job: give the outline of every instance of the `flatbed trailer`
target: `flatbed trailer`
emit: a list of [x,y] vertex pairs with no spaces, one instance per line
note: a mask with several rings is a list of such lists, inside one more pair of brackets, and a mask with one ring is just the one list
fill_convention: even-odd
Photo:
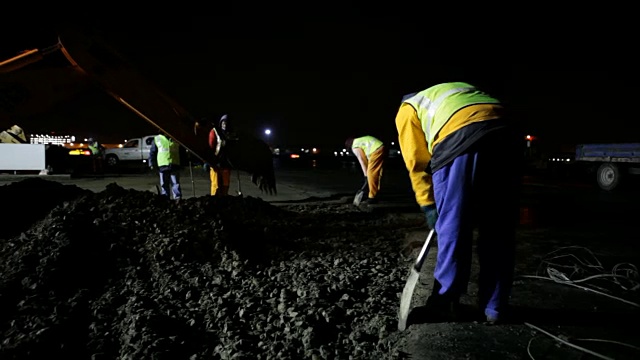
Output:
[[595,172],[598,186],[602,189],[607,191],[611,191],[619,187],[622,181],[629,175],[635,175],[640,174],[640,143],[596,143],[592,144],[580,144],[576,146],[575,161],[578,163],[586,164],[591,173]]

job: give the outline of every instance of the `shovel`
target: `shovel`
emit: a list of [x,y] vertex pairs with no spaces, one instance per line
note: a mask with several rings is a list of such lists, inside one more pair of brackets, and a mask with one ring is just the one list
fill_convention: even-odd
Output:
[[418,281],[422,267],[430,248],[432,244],[432,240],[435,230],[431,229],[421,250],[418,256],[415,264],[411,267],[409,276],[403,290],[400,304],[399,315],[398,330],[403,331],[406,329],[410,306],[415,287]]
[[365,182],[363,186],[359,189],[355,196],[354,195],[353,205],[358,206],[359,206],[363,199],[365,192],[366,192],[368,196],[368,183],[366,179],[365,177]]

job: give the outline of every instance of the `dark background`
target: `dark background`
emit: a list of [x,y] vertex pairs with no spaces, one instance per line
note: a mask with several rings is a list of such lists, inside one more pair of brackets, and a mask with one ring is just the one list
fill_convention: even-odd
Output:
[[[125,54],[139,71],[182,104],[196,118],[207,116],[217,118],[225,112],[236,118],[236,125],[260,133],[266,128],[272,129],[271,143],[283,145],[340,146],[348,136],[371,134],[390,142],[397,137],[394,118],[402,95],[444,81],[466,81],[489,91],[509,105],[524,134],[536,135],[536,140],[553,150],[570,148],[580,142],[638,142],[638,121],[635,113],[637,67],[632,22],[626,19],[625,9],[596,9],[560,14],[558,10],[525,4],[514,10],[496,9],[492,14],[472,13],[463,16],[453,10],[431,13],[424,10],[401,5],[391,10],[345,2],[332,7],[240,4],[215,7],[159,6],[135,10],[118,7],[51,11],[62,15],[50,17],[25,17],[2,25],[1,51],[4,59],[24,49],[53,45],[57,27],[73,24],[105,38]],[[28,115],[3,111],[3,126],[19,123],[30,133],[42,132],[73,133],[96,136],[109,143],[155,130],[104,94],[63,81],[54,89],[75,94],[64,101],[32,108]],[[54,82],[44,75],[37,77],[47,86]],[[11,82],[0,76],[0,86]]]

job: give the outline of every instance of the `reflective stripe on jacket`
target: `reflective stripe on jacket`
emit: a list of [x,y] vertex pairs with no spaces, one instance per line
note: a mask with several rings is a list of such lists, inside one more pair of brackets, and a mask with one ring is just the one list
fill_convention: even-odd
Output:
[[416,111],[417,115],[420,120],[421,126],[426,138],[430,154],[433,150],[434,140],[438,133],[451,117],[455,113],[462,108],[470,105],[479,104],[499,104],[500,101],[477,89],[473,86],[467,83],[461,82],[453,82],[436,85],[426,89],[402,101],[412,106]]
[[153,139],[156,145],[158,150],[157,159],[157,166],[159,167],[173,165],[180,165],[179,150],[179,144],[169,139],[163,135],[158,135]]

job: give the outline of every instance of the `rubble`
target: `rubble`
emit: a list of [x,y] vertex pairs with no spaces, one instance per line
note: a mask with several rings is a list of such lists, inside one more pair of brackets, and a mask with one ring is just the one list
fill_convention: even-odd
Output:
[[353,358],[386,359],[398,358],[397,309],[408,266],[396,241],[395,224],[381,215],[360,212],[352,206],[335,204],[275,206],[253,197],[204,197],[187,199],[177,204],[150,192],[123,189],[114,183],[98,193],[39,179],[0,187],[2,197],[30,197],[11,214],[14,232],[0,240],[0,324],[0,359],[78,358],[97,359],[271,359],[299,358],[316,359]]

